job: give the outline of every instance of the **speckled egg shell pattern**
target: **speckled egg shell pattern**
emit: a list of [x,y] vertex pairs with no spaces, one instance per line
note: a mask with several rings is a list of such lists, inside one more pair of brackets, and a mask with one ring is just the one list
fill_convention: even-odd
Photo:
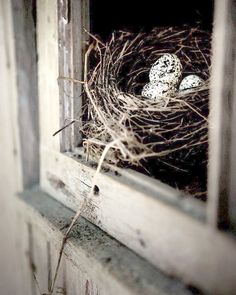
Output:
[[189,91],[194,88],[202,86],[204,84],[204,80],[198,76],[196,75],[188,75],[190,76],[186,76],[181,82],[179,87],[179,91]]
[[163,82],[175,85],[178,84],[180,78],[182,74],[182,66],[180,61],[178,57],[174,54],[165,54],[159,58],[152,66],[149,73],[149,78],[151,82]]
[[171,86],[167,83],[163,83],[159,82],[159,83],[154,82],[150,82],[144,86],[142,92],[142,96],[143,96],[150,99],[157,100],[173,95],[176,91],[176,89],[172,84]]

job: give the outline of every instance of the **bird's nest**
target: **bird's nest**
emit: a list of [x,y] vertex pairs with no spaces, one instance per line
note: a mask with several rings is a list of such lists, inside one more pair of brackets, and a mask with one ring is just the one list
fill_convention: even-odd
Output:
[[[154,29],[148,33],[114,32],[109,42],[105,44],[94,36],[85,57],[85,74],[84,89],[87,97],[85,105],[86,109],[81,129],[84,135],[84,145],[87,153],[98,159],[108,144],[110,148],[106,156],[106,161],[124,166],[142,166],[148,172],[150,159],[182,171],[188,171],[200,163],[206,162],[207,158],[208,134],[208,116],[209,72],[211,60],[210,34],[197,28],[183,28]],[[173,96],[166,98],[164,105],[141,96],[142,87],[148,82],[148,73],[152,64],[165,53],[172,53],[177,55],[183,66],[183,77],[193,73],[199,76],[206,82],[203,87],[193,89],[189,92],[178,92]]]

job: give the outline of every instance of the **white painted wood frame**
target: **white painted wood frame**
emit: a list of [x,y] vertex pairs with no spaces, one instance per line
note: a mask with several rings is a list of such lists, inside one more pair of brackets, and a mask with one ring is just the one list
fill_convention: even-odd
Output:
[[[78,294],[93,295],[192,295],[186,286],[179,281],[167,276],[130,250],[86,220],[80,216],[77,224],[73,229],[67,242],[65,247],[54,294],[59,294],[58,287],[65,289],[63,294],[74,295]],[[19,224],[24,226],[21,230],[25,237],[24,241],[28,255],[27,257],[33,267],[38,283],[38,288],[35,280],[32,280],[32,291],[29,295],[39,294],[37,289],[40,289],[42,295],[46,293],[51,284],[51,280],[55,269],[62,238],[67,224],[73,216],[73,212],[47,195],[38,188],[34,187],[35,188],[24,192],[17,201],[19,209],[21,213]],[[32,269],[30,269],[29,277],[32,276]]]
[[[212,294],[234,294],[236,287],[236,240],[229,234],[218,230],[207,221],[206,207],[199,201],[183,197],[182,193],[160,182],[134,172],[122,171],[102,171],[98,178],[97,185],[99,189],[99,193],[95,195],[84,215],[90,221],[168,274],[179,277],[187,283]],[[56,0],[38,0],[37,8],[38,16],[38,29],[39,81],[40,123],[41,144],[40,148],[41,164],[41,188],[71,209],[76,210],[88,193],[91,186],[91,181],[96,169],[94,163],[86,163],[82,153],[61,152],[71,150],[71,146],[61,148],[60,136],[52,137],[53,133],[61,127],[60,111],[61,105],[57,78],[62,74],[59,70],[58,29],[58,13]],[[217,24],[221,0],[216,1],[215,23]],[[82,24],[81,13],[78,9],[78,19]],[[69,131],[62,131],[62,137]],[[65,19],[64,27],[68,25]]]

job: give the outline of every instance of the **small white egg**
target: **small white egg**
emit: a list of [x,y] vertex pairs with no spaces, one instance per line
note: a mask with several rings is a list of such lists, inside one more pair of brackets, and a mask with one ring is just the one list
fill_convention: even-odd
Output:
[[199,87],[203,85],[204,85],[204,80],[198,76],[196,75],[188,75],[190,76],[186,76],[181,82],[179,86],[179,91],[189,91],[194,88]]
[[167,83],[163,83],[161,82],[157,83],[153,82],[150,82],[144,86],[142,92],[142,96],[147,98],[152,99],[157,101],[162,99],[163,98],[168,97],[172,95],[176,92],[176,88],[172,85],[171,86]]
[[171,54],[167,53],[160,57],[152,66],[149,73],[149,78],[151,82],[165,82],[170,83],[174,85],[178,84],[180,78],[182,74],[182,65],[179,59],[175,54]]

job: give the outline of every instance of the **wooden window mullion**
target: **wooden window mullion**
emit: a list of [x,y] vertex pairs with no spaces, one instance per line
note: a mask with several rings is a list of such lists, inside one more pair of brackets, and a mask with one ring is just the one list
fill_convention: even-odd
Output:
[[[235,129],[234,124],[236,127],[235,120],[236,96],[235,89],[235,64],[236,44],[235,31],[236,25],[235,12],[236,2],[233,0],[225,0],[227,1],[215,0],[215,18],[213,40],[213,61],[211,81],[210,110],[209,143],[210,141],[209,152],[208,196],[209,197],[208,206],[208,219],[210,224],[214,227],[226,228],[233,224],[232,209],[235,213],[236,204],[235,200],[236,190],[235,183],[236,167],[235,163],[236,155]],[[234,209],[231,208],[234,203]]]
[[[84,28],[88,29],[89,25],[89,0],[63,0],[58,2],[58,34],[59,56],[59,75],[61,79],[59,79],[60,97],[60,112],[61,116],[59,125],[64,126],[70,123],[73,119],[80,120],[82,107],[82,85],[63,78],[72,78],[76,80],[83,80],[83,57],[85,50],[85,45],[86,35]],[[61,151],[70,151],[79,144],[80,140],[79,127],[78,129],[78,122],[71,125],[62,131],[61,136]]]
[[[72,0],[71,7],[71,20],[72,42],[71,44],[72,48],[73,72],[73,78],[80,81],[83,81],[84,56],[86,48],[86,40],[88,39],[88,35],[84,29],[89,30],[89,0]],[[73,115],[78,121],[74,126],[74,147],[77,147],[81,142],[81,137],[79,127],[82,123],[82,114],[83,92],[83,88],[82,84],[78,83],[72,83],[73,91]]]
[[[72,71],[72,48],[71,44],[72,40],[71,27],[71,0],[62,0],[58,2],[58,36],[59,72],[59,78],[58,82],[59,86],[60,104],[60,126],[63,126],[69,123],[69,121],[73,116],[73,104],[71,104],[71,100],[73,96],[73,92],[72,90],[71,83],[63,78],[66,77],[71,77]],[[61,133],[61,151],[68,151],[72,149],[73,141],[73,130],[72,126],[67,127]]]

